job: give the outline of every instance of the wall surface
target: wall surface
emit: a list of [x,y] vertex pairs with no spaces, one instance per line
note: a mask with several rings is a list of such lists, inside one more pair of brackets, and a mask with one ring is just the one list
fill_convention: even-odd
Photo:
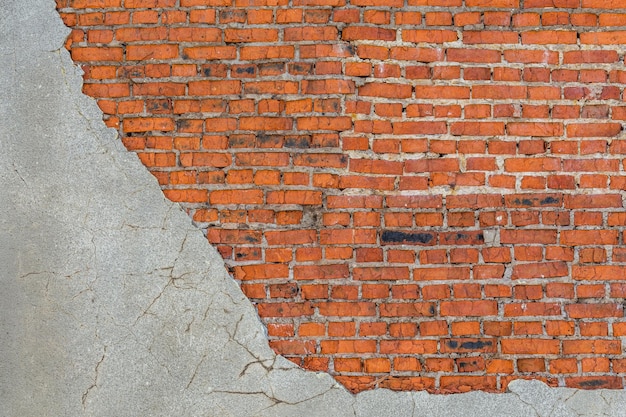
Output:
[[624,195],[626,142],[623,138],[626,25],[626,2],[598,0],[247,0],[57,0],[58,11],[72,31],[66,46],[85,71],[84,93],[96,98],[107,122],[156,177],[169,200],[180,202],[218,250],[267,327],[272,349],[307,369],[328,372],[353,392],[379,387],[449,393],[477,389],[501,392],[515,377],[539,378],[554,386],[622,388],[626,371],[622,340],[626,333],[623,304],[626,293],[626,267]]
[[106,129],[95,103],[81,93],[82,76],[62,46],[67,33],[50,0],[7,0],[0,16],[0,118],[3,124],[0,133],[0,283],[0,417],[51,416],[375,416],[386,415],[413,416],[574,416],[622,416],[626,401],[623,391],[600,390],[552,389],[537,381],[513,381],[507,394],[472,393],[446,396],[375,389],[353,396],[327,374],[307,372],[271,351],[256,311],[224,269],[223,261],[178,205],[165,199],[157,184],[134,155],[122,147],[114,131]]

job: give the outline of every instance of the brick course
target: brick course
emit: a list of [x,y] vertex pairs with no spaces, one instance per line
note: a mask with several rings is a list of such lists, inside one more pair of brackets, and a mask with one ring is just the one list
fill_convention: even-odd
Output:
[[624,209],[626,142],[623,138],[625,84],[626,2],[602,0],[81,0],[56,0],[59,12],[72,31],[66,44],[74,59],[85,70],[85,93],[97,99],[108,126],[118,129],[123,141],[156,177],[168,198],[181,203],[217,248],[266,325],[272,347],[304,368],[329,372],[353,392],[377,387],[445,393],[473,390],[501,391],[514,378],[538,378],[552,385],[586,388],[622,388],[626,371],[621,338],[626,335],[623,303],[626,296],[626,216]]

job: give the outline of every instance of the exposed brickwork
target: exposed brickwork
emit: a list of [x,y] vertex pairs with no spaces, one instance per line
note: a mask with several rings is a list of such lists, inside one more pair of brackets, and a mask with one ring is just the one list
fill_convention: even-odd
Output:
[[120,0],[56,0],[62,16],[73,31],[67,43],[73,57],[85,70],[85,92],[98,99],[108,125],[119,129],[126,146],[135,152],[160,182],[167,197],[182,204],[219,250],[266,323],[272,348],[307,368],[328,371],[353,391],[377,387],[438,392],[504,389],[511,378],[537,377],[551,384],[586,388],[623,387],[626,365],[620,337],[626,336],[623,303],[626,296],[626,215],[624,207],[626,140],[620,139],[624,121],[626,2],[619,0]]

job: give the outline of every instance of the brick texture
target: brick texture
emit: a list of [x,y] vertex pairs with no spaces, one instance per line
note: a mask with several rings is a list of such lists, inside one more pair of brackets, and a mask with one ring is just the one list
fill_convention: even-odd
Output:
[[143,0],[56,0],[60,14],[72,31],[66,45],[85,72],[84,92],[97,100],[108,125],[119,130],[122,140],[156,177],[168,198],[181,204],[218,250],[267,325],[271,347],[303,367],[329,372],[353,392],[379,387],[444,393],[476,390],[499,391],[515,378],[538,378],[550,384],[582,388],[622,388],[626,371],[621,337],[626,336],[623,302],[626,297],[626,215],[624,208],[626,142],[621,135],[626,118],[624,52],[626,40],[626,3],[604,0]]

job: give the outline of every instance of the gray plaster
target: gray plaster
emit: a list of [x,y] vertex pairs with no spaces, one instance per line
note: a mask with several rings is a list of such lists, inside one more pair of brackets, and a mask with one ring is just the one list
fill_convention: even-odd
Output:
[[0,416],[355,416],[625,416],[626,396],[623,391],[581,391],[570,389],[551,389],[539,382],[514,381],[508,394],[469,393],[449,396],[379,390],[352,395],[326,374],[307,372],[272,352],[254,308],[226,272],[222,260],[179,206],[165,199],[156,182],[134,155],[124,150],[114,132],[105,128],[95,102],[81,93],[82,77],[62,45],[68,33],[54,10],[54,0],[1,0],[0,27],[0,410]]

